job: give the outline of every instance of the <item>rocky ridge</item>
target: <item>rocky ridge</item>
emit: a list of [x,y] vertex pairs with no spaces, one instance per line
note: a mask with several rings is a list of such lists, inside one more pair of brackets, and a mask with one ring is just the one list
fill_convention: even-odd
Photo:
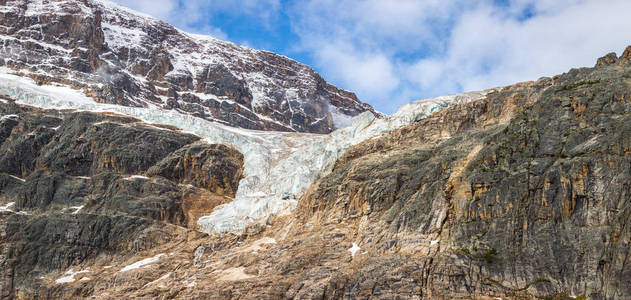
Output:
[[366,111],[376,112],[368,105],[360,102],[353,93],[339,89],[329,84],[310,68],[288,58],[269,52],[250,49],[209,37],[185,33],[159,20],[138,13],[104,0],[13,0],[0,2],[0,66],[8,68],[15,74],[32,78],[39,84],[58,83],[78,89],[98,102],[138,107],[160,107],[211,120],[227,125],[251,129],[327,133],[347,125],[350,118]]

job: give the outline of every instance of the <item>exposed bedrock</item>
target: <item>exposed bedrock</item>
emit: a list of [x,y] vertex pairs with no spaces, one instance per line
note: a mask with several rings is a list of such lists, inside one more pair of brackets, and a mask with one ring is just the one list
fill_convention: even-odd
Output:
[[16,105],[9,101],[0,104],[0,253],[0,296],[8,299],[27,297],[63,297],[48,290],[42,276],[78,265],[107,264],[128,259],[138,254],[168,243],[185,242],[187,237],[204,235],[192,230],[199,216],[210,213],[215,206],[231,201],[242,173],[243,156],[231,147],[222,145],[210,145],[200,141],[198,137],[159,125],[146,124],[132,118],[110,114],[43,110]]

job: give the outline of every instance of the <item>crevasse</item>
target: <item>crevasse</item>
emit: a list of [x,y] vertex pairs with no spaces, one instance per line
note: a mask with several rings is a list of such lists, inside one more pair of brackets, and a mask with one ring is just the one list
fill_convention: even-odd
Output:
[[329,172],[337,159],[351,146],[409,124],[437,111],[456,103],[463,103],[483,97],[489,90],[421,100],[404,105],[394,114],[378,119],[369,111],[352,119],[349,126],[335,131],[327,135],[300,133],[266,132],[230,127],[171,110],[166,110],[155,107],[139,108],[97,103],[80,92],[64,86],[38,86],[30,79],[9,74],[10,70],[2,69],[0,73],[0,93],[8,96],[18,103],[44,108],[102,112],[113,112],[134,117],[146,122],[171,125],[199,136],[209,143],[220,143],[232,145],[244,154],[245,159],[244,168],[245,177],[240,181],[238,190],[233,201],[217,207],[210,215],[202,217],[197,221],[200,230],[207,233],[239,232],[251,223],[263,221],[272,215],[288,213],[294,208],[303,192],[320,177]]

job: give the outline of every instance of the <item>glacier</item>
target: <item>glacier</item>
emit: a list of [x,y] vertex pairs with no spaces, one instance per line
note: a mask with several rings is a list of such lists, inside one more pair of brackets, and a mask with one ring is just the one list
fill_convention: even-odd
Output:
[[78,111],[109,112],[131,116],[148,123],[171,125],[198,136],[209,143],[219,143],[233,146],[245,156],[244,177],[240,182],[234,201],[216,207],[210,215],[201,217],[197,222],[199,230],[209,234],[218,234],[230,232],[238,233],[251,224],[258,222],[265,222],[270,216],[286,214],[296,207],[298,199],[316,180],[330,172],[336,160],[350,147],[368,139],[379,136],[412,123],[451,105],[464,103],[482,98],[492,90],[473,92],[425,99],[403,105],[396,113],[379,118],[368,112],[363,113],[350,120],[348,127],[339,129],[327,135],[248,130],[228,126],[171,110],[162,109],[156,106],[141,108],[98,103],[81,92],[65,86],[39,86],[31,79],[11,74],[11,70],[0,68],[0,95],[5,95],[13,99],[18,103],[48,109],[69,109]]

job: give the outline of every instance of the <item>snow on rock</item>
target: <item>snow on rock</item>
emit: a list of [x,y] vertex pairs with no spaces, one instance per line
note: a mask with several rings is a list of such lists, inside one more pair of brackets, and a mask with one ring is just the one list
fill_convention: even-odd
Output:
[[7,211],[11,212],[13,211],[8,208],[12,207],[15,203],[16,202],[11,202],[4,205],[5,206],[0,206],[0,212],[3,211]]
[[[297,205],[297,200],[309,186],[332,169],[335,162],[348,148],[365,140],[382,135],[423,118],[454,103],[463,103],[484,97],[491,90],[426,99],[404,105],[393,115],[377,118],[371,112],[364,112],[350,121],[350,126],[335,131],[327,135],[247,130],[228,126],[171,110],[163,110],[155,107],[145,108],[121,106],[97,103],[80,92],[67,87],[53,86],[38,86],[30,79],[7,74],[10,70],[0,68],[0,93],[15,99],[17,103],[46,108],[85,110],[99,112],[112,112],[126,115],[140,119],[148,123],[171,125],[201,137],[208,143],[220,143],[232,145],[244,155],[244,177],[240,182],[234,201],[218,206],[210,215],[202,217],[196,222],[203,232],[212,233],[238,232],[254,222],[263,221],[272,215],[289,213]],[[142,178],[144,176],[135,175],[127,179]]]
[[10,114],[8,115],[4,115],[0,117],[0,121],[8,119],[14,119],[14,120],[19,118],[19,116],[14,114]]
[[11,177],[22,182],[25,182],[26,180],[19,177],[12,175],[8,175]]
[[351,253],[351,256],[354,257],[356,253],[357,252],[361,249],[356,243],[352,243],[352,247],[347,250]]
[[80,205],[82,206],[72,206],[68,208],[76,210],[75,211],[71,213],[73,214],[77,214],[80,210],[84,208],[84,205]]
[[149,179],[148,177],[140,175],[134,175],[130,176],[122,179],[124,180],[128,180],[143,179]]
[[147,265],[157,262],[165,254],[158,254],[156,256],[144,259],[127,266],[126,266],[117,272],[124,272],[140,268]]
[[83,270],[79,271],[76,272],[71,269],[70,269],[63,275],[67,275],[57,279],[55,282],[58,284],[69,283],[75,282],[76,281],[74,277],[79,274],[83,273],[87,273],[91,271],[87,270]]
[[[46,82],[50,81],[73,85],[91,91],[90,95],[102,102],[141,107],[162,106],[239,127],[304,132],[329,132],[334,129],[327,106],[334,106],[339,113],[353,116],[373,108],[357,100],[355,95],[332,86],[308,66],[283,56],[238,45],[206,36],[187,33],[157,19],[105,0],[29,0],[0,6],[0,12],[7,21],[0,41],[3,45],[3,65],[10,66],[25,76],[35,76]],[[221,78],[221,89],[213,87],[217,78]],[[63,34],[68,30],[77,30],[76,34]]]
[[67,1],[59,0],[55,1],[41,0],[33,0],[28,3],[27,8],[25,12],[25,16],[36,16],[52,12],[59,14],[65,14],[68,8],[76,9],[80,9],[83,13],[89,13],[89,9],[85,5],[79,4],[79,6],[73,1]]

